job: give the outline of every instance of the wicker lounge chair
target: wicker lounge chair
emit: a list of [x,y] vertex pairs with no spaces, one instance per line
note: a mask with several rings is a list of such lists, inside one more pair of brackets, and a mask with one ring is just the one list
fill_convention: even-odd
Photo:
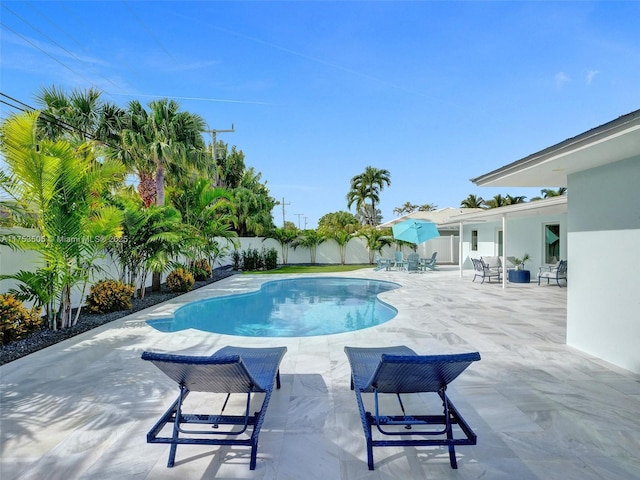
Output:
[[[479,352],[459,354],[422,356],[405,346],[374,348],[359,348],[346,346],[345,351],[351,367],[351,387],[355,392],[356,398],[365,435],[369,470],[374,470],[373,447],[396,446],[448,446],[451,468],[457,468],[455,445],[476,445],[477,437],[450,400],[446,394],[447,385],[468,367],[471,363],[480,359]],[[408,394],[429,392],[437,393],[442,401],[443,415],[408,415],[399,394]],[[380,407],[379,398],[380,394],[395,394],[398,399],[403,415],[387,416],[379,412]],[[374,413],[366,411],[363,400],[364,393],[371,393],[374,397]],[[378,431],[371,431],[374,425]]]
[[[287,347],[261,348],[246,348],[229,346],[219,350],[211,356],[189,356],[147,352],[142,353],[142,359],[150,361],[178,384],[179,396],[148,433],[147,443],[164,443],[171,444],[167,466],[171,468],[174,464],[178,444],[231,445],[251,446],[250,470],[255,470],[259,434],[269,402],[274,383],[280,388],[279,365]],[[220,415],[202,414],[187,414],[182,411],[184,400],[191,391],[228,394]],[[222,415],[230,396],[237,393],[247,395],[245,415]],[[258,392],[265,394],[260,410],[250,416],[251,395]],[[183,424],[205,424],[209,428],[185,429]],[[160,436],[166,424],[173,427],[171,436]],[[250,437],[245,433],[250,426],[252,430]],[[229,428],[220,429],[219,425],[229,425]],[[239,438],[227,438],[235,435]]]

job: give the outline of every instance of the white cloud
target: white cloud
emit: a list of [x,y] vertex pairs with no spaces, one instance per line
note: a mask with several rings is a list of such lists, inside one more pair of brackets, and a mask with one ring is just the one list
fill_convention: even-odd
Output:
[[555,79],[556,85],[558,88],[562,88],[564,84],[570,81],[571,79],[566,73],[562,72],[558,72],[557,74],[556,72]]
[[598,70],[589,70],[586,75],[586,84],[590,86],[596,76],[600,73]]

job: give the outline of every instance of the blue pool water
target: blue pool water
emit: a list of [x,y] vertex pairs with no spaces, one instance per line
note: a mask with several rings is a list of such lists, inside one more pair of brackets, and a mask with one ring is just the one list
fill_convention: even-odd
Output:
[[377,294],[400,287],[396,283],[362,279],[325,277],[314,278],[304,277],[267,282],[256,292],[214,298],[191,303],[177,309],[173,318],[152,320],[146,323],[162,332],[174,332],[190,328],[208,332],[242,336],[277,337],[310,336],[333,334],[363,329],[384,323],[396,316],[397,310],[377,298]]

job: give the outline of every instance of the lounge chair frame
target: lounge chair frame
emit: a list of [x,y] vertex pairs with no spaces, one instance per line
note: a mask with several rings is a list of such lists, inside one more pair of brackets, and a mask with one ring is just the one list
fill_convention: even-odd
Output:
[[[366,441],[368,469],[374,471],[373,447],[420,446],[447,446],[451,467],[457,469],[455,445],[476,445],[477,436],[450,400],[446,393],[447,385],[473,362],[481,359],[478,352],[460,354],[420,356],[406,346],[368,348],[344,347],[351,366],[351,388],[355,393]],[[417,393],[430,392],[437,393],[442,402],[443,413],[436,415],[407,415],[400,394]],[[381,415],[380,410],[379,394],[395,394],[399,402],[403,415]],[[412,436],[429,437],[420,439],[373,439],[373,426],[381,435],[389,437]],[[372,393],[374,400],[374,413],[367,411],[363,399],[363,393]],[[395,431],[384,427],[405,425],[405,431]],[[464,436],[457,436],[459,430],[453,431],[456,424]],[[419,430],[413,430],[414,425],[422,426]]]
[[[147,443],[162,443],[171,444],[167,467],[174,467],[177,448],[178,444],[230,445],[251,447],[250,462],[250,470],[254,470],[256,466],[259,433],[262,426],[273,388],[275,382],[277,389],[281,388],[279,365],[287,347],[261,348],[230,347],[225,347],[208,357],[176,355],[148,352],[142,353],[142,359],[151,361],[168,376],[178,383],[179,395],[169,408],[160,418],[147,434]],[[183,403],[191,391],[215,393],[227,393],[219,415],[183,412]],[[231,394],[247,394],[244,415],[223,415]],[[265,393],[260,410],[250,415],[252,394]],[[207,430],[184,428],[184,424],[211,425]],[[172,436],[160,436],[166,425],[172,425]],[[251,427],[251,436],[242,438],[219,438],[239,436],[245,433]],[[220,425],[230,426],[221,430]],[[180,437],[182,433],[191,437]]]

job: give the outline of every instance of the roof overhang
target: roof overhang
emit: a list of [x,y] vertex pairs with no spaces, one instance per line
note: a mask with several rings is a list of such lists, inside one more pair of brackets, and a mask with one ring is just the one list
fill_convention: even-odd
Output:
[[481,212],[475,212],[452,216],[447,223],[441,226],[448,227],[458,226],[461,224],[469,224],[498,221],[505,217],[509,219],[521,218],[537,216],[567,214],[567,198],[566,194],[546,199],[505,206],[497,208],[488,209]]
[[635,157],[640,155],[640,109],[628,114],[536,153],[481,176],[470,180],[479,186],[538,187],[567,187],[567,175]]

